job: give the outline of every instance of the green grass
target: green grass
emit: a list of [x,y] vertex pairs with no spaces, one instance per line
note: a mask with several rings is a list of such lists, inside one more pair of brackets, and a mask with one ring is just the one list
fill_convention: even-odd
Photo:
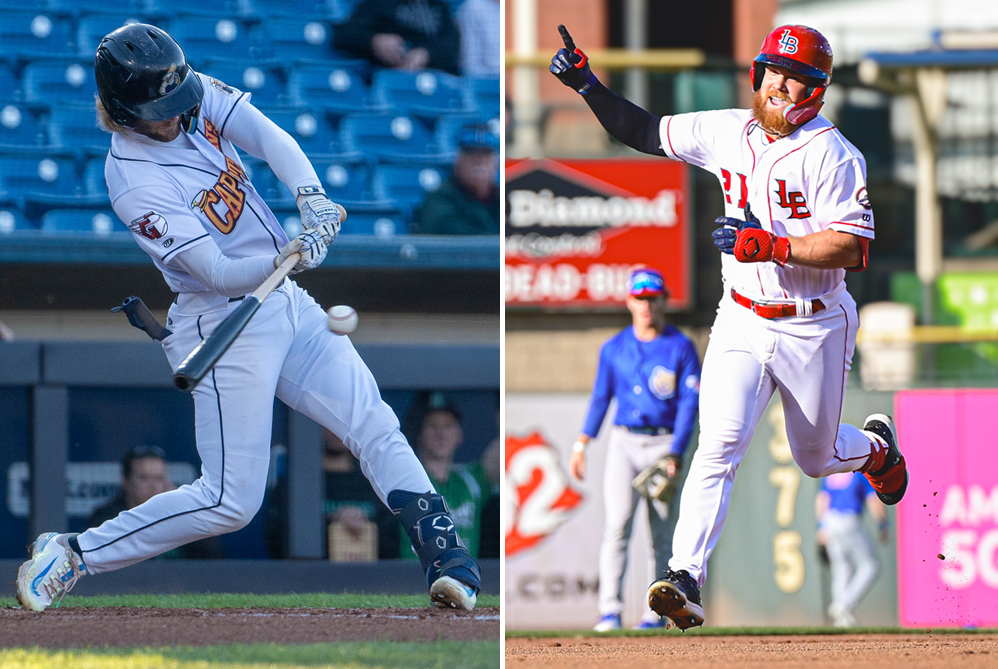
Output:
[[[266,595],[248,594],[203,594],[102,596],[80,597],[69,595],[60,603],[60,608],[83,607],[147,607],[170,608],[238,608],[261,607],[284,608],[427,608],[430,604],[428,595],[334,594],[323,593]],[[477,607],[496,607],[501,603],[498,595],[480,595]],[[0,607],[20,607],[13,597],[0,598]]]
[[924,634],[928,631],[933,634],[998,634],[998,629],[990,628],[973,629],[953,628],[910,628],[888,627],[860,627],[848,628],[824,627],[773,627],[722,627],[692,628],[683,633],[677,629],[669,630],[621,630],[599,633],[589,630],[506,630],[506,638],[567,638],[669,636],[769,636],[887,634]]
[[120,649],[55,651],[36,649],[18,649],[0,650],[0,667],[7,669],[178,669],[291,669],[295,667],[334,667],[344,669],[374,669],[404,667],[415,669],[496,668],[500,666],[501,645],[493,641],[460,642],[454,641],[442,641],[431,644],[392,642],[351,642],[287,646],[272,644],[243,644],[194,648],[180,647],[165,649]]

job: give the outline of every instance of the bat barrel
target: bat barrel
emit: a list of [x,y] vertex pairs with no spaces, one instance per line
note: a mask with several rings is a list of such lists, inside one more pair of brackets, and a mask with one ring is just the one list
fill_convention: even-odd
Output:
[[211,334],[198,345],[178,367],[173,376],[174,385],[181,391],[191,392],[221,357],[244,328],[261,305],[261,300],[253,295],[248,295],[240,305],[227,316]]

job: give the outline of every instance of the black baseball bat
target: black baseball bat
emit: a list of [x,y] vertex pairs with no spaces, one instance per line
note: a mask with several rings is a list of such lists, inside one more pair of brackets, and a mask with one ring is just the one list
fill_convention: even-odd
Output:
[[172,378],[175,386],[182,391],[191,392],[217,362],[245,327],[269,294],[280,285],[301,258],[301,253],[292,253],[252,294],[248,295],[238,307],[232,311],[206,339],[202,340],[178,367]]

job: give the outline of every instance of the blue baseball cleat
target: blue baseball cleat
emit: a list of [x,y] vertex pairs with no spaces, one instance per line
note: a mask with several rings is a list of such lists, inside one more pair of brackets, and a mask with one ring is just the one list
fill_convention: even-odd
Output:
[[81,558],[67,545],[59,541],[59,533],[46,533],[39,536],[32,546],[30,559],[19,567],[16,583],[16,596],[22,607],[35,611],[43,611],[55,602],[57,606],[60,601],[72,588],[76,582],[86,572],[86,567]]

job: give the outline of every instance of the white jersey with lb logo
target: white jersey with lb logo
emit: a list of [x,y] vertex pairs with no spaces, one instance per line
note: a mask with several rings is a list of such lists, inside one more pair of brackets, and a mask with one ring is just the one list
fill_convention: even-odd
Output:
[[111,202],[117,216],[128,225],[138,243],[151,257],[172,291],[180,293],[210,290],[171,261],[178,253],[212,239],[226,257],[234,259],[279,254],[289,239],[274,215],[254,187],[233,144],[225,138],[226,124],[238,106],[247,102],[251,96],[204,75],[197,74],[203,83],[204,94],[197,132],[192,135],[181,134],[175,141],[165,143],[146,138],[133,132],[116,133],[104,168]]
[[[780,236],[803,236],[829,228],[869,239],[874,238],[874,221],[866,186],[866,165],[863,157],[826,118],[819,116],[789,136],[771,142],[753,118],[751,110],[734,109],[665,116],[659,128],[665,155],[705,169],[717,177],[724,193],[726,216],[743,218],[746,203],[764,228]],[[733,255],[722,254],[722,276],[726,289],[734,288],[746,296],[776,300],[813,299],[844,287],[845,269],[829,270],[771,263],[739,263]]]

